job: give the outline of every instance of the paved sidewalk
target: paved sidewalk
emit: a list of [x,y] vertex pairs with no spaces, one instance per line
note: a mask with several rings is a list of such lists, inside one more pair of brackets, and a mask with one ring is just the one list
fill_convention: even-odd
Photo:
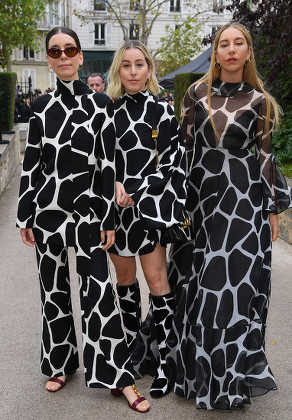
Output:
[[[130,410],[124,397],[114,399],[106,389],[89,389],[85,388],[82,368],[69,380],[65,388],[55,394],[45,391],[45,378],[39,371],[40,329],[40,307],[39,288],[34,250],[22,244],[18,229],[15,228],[15,219],[19,180],[19,171],[0,199],[0,420],[7,420],[120,420],[131,420],[141,418],[149,420],[223,420],[227,419],[238,420],[249,419],[292,420],[292,349],[291,334],[292,312],[292,246],[282,240],[278,240],[274,246],[273,259],[272,293],[266,341],[266,347],[269,363],[277,380],[278,390],[254,399],[251,406],[247,406],[244,410],[229,412],[209,412],[196,410],[194,400],[186,400],[178,397],[171,393],[159,400],[149,398],[149,390],[152,378],[148,376],[138,381],[138,387],[151,402],[151,411],[145,414],[136,413]],[[73,301],[79,345],[81,347],[80,313],[77,278],[74,274],[74,254],[71,255]],[[140,272],[142,287],[144,314],[147,310],[148,290]]]

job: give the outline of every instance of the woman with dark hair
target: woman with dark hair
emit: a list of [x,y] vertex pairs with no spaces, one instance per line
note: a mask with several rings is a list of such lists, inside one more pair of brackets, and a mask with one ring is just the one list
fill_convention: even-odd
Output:
[[125,395],[132,410],[144,412],[149,410],[149,404],[138,392],[134,384],[133,370],[121,322],[120,314],[116,304],[109,272],[106,250],[113,245],[115,238],[114,204],[115,178],[115,134],[111,118],[107,116],[105,109],[110,100],[107,96],[93,92],[78,77],[79,66],[84,62],[79,40],[75,32],[68,28],[56,27],[49,32],[46,39],[47,59],[50,71],[54,71],[58,78],[56,91],[40,97],[31,104],[31,115],[20,188],[17,226],[21,228],[21,236],[24,243],[36,249],[42,301],[42,336],[41,369],[44,374],[51,377],[46,384],[47,391],[57,391],[65,385],[67,375],[74,373],[79,366],[75,331],[71,303],[68,258],[68,247],[74,247],[77,257],[77,269],[80,285],[80,296],[82,315],[83,354],[86,385],[93,388],[104,387],[111,389],[114,396]]
[[291,206],[291,193],[282,174],[277,167],[271,151],[271,142],[274,125],[278,120],[280,109],[275,100],[266,90],[257,72],[250,34],[245,27],[235,21],[220,28],[215,38],[209,72],[188,88],[184,99],[182,127],[189,161],[193,160],[188,180],[187,208],[192,216],[195,237],[193,241],[183,245],[173,245],[169,256],[168,279],[176,290],[177,306],[169,339],[171,349],[168,362],[173,373],[174,391],[177,395],[196,399],[197,409],[224,409],[241,408],[255,396],[262,395],[276,388],[275,380],[267,361],[265,351],[265,332],[271,285],[271,248],[279,233],[278,214]]

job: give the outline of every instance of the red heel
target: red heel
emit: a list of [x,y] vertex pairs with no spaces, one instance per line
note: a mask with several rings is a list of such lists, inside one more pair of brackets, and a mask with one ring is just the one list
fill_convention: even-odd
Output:
[[116,389],[111,389],[111,394],[116,397],[121,397],[119,396],[123,395],[123,392],[122,392],[124,388],[120,389],[118,388],[114,388]]

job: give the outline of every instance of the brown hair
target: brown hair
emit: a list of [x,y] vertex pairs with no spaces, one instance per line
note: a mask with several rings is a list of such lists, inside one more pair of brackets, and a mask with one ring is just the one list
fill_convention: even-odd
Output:
[[250,53],[250,59],[245,64],[243,71],[243,80],[264,94],[266,101],[267,109],[265,121],[265,133],[269,133],[269,122],[272,108],[275,116],[276,125],[279,123],[280,115],[282,111],[275,99],[264,89],[264,84],[257,71],[252,44],[251,35],[245,26],[237,22],[230,22],[220,28],[216,35],[213,46],[209,70],[205,75],[190,86],[187,92],[190,94],[190,88],[199,83],[207,83],[208,87],[208,94],[207,92],[208,100],[209,114],[212,126],[216,135],[218,135],[211,113],[210,99],[212,83],[216,80],[220,78],[221,70],[220,66],[216,66],[216,53],[221,35],[227,28],[235,28],[241,31],[247,43]]

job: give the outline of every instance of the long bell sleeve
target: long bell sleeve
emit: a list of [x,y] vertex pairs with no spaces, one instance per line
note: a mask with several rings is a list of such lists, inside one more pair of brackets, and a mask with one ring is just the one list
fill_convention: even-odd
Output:
[[41,159],[42,151],[41,134],[39,130],[33,110],[33,105],[32,103],[31,112],[31,116],[29,122],[29,128],[23,165],[20,183],[19,198],[18,205],[16,226],[20,228],[32,228],[34,220],[34,204],[33,202],[35,194],[35,188],[37,184],[40,171]]
[[101,174],[101,201],[102,199],[101,208],[101,230],[115,230],[115,182],[116,178],[115,165],[115,147],[116,137],[114,123],[108,107],[106,113],[105,120],[102,127],[100,139],[101,151],[100,158],[101,168],[100,166]]
[[187,166],[188,172],[191,165],[194,153],[195,144],[194,143],[194,128],[195,108],[194,99],[190,95],[189,90],[185,96],[182,111],[181,126],[183,138],[185,139],[185,144],[187,160]]
[[287,184],[285,178],[276,164],[275,159],[271,151],[272,137],[275,121],[273,114],[271,112],[271,117],[269,123],[269,129],[266,133],[264,129],[267,110],[266,101],[263,97],[257,121],[256,144],[257,157],[259,164],[263,187],[264,201],[264,209],[269,212],[277,214],[282,212],[292,205],[291,194],[291,189]]
[[[155,170],[149,171],[139,180],[129,185],[125,181],[125,186],[126,190],[131,196],[144,219],[150,229],[163,229],[184,220],[185,216],[184,209],[186,198],[186,167],[185,148],[180,128],[172,108],[168,104],[157,102],[157,113],[158,121],[157,126],[158,132],[157,147],[159,164]],[[155,153],[153,141],[153,157]]]

